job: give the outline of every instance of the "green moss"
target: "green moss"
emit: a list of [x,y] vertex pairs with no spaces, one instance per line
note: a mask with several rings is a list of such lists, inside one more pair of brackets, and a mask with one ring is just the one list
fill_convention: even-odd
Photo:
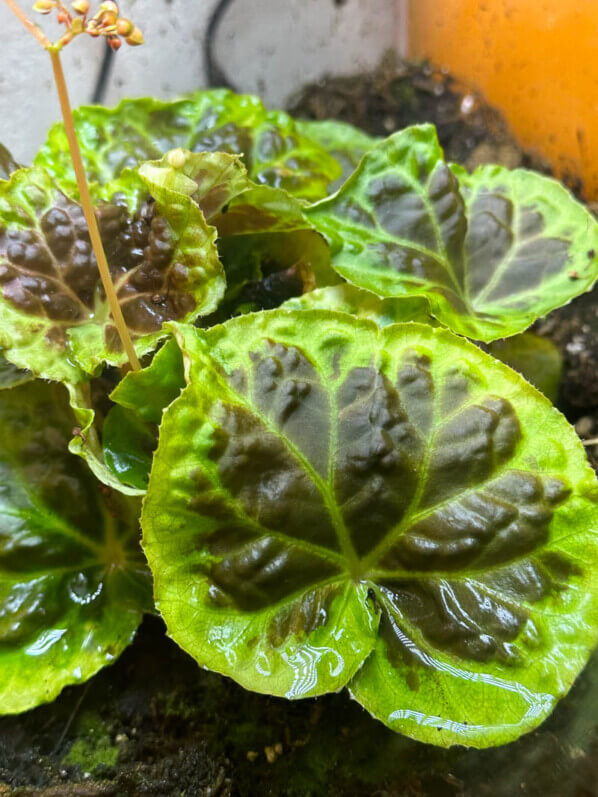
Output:
[[119,751],[118,747],[112,742],[107,726],[96,712],[89,711],[82,714],[77,724],[77,737],[68,752],[63,759],[63,764],[80,767],[83,771],[93,773],[99,766],[115,766],[117,762]]

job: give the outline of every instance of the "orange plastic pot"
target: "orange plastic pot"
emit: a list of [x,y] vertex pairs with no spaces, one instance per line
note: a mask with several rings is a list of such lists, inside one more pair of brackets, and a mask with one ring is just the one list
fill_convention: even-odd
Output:
[[519,143],[526,148],[534,148],[546,158],[560,177],[578,177],[582,180],[584,193],[588,199],[598,199],[598,0],[411,0],[408,15],[408,44],[411,57],[429,57],[435,64],[446,67],[466,84],[482,92],[488,101],[502,111]]

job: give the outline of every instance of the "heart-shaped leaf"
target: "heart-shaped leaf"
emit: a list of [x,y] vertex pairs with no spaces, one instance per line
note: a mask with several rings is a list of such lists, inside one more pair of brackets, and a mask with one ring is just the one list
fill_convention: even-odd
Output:
[[[169,150],[180,147],[197,152],[208,151],[242,155],[251,178],[258,183],[283,188],[300,197],[314,201],[327,195],[327,186],[340,176],[342,169],[338,161],[316,142],[301,133],[290,116],[282,112],[267,112],[259,98],[218,89],[197,92],[175,102],[164,102],[150,98],[124,100],[113,109],[96,106],[83,107],[74,111],[75,123],[88,179],[100,186],[119,176],[123,169],[137,167],[140,162],[159,158]],[[34,162],[52,176],[63,191],[72,196],[77,196],[76,182],[69,155],[68,144],[62,123],[51,129],[47,140]]]
[[82,682],[118,656],[132,639],[144,611],[151,609],[151,581],[139,547],[139,501],[108,492],[93,477],[85,464],[66,450],[73,423],[64,387],[36,381],[18,388],[0,391],[0,626],[0,714],[22,711],[54,698],[66,685]]
[[233,320],[204,332],[175,324],[186,365],[187,387],[165,412],[142,517],[144,547],[155,578],[155,597],[173,638],[202,665],[228,675],[250,689],[292,698],[320,694],[346,685],[370,712],[394,729],[430,743],[485,746],[506,743],[542,722],[579,673],[598,637],[598,485],[574,431],[546,399],[511,370],[448,331],[412,323],[379,327],[337,312],[278,310]]
[[482,167],[470,176],[463,168],[446,165],[433,126],[415,126],[391,137],[368,152],[355,172],[337,193],[308,209],[308,216],[331,243],[333,267],[349,282],[384,297],[425,296],[438,320],[456,332],[478,340],[489,341],[522,332],[536,319],[591,288],[598,276],[598,225],[592,215],[557,182],[526,170],[510,171],[501,167]]
[[[28,368],[36,375],[76,384],[104,362],[118,365],[126,361],[106,300],[81,207],[64,195],[40,169],[26,169],[16,172],[9,182],[0,183],[0,343],[8,360],[22,368]],[[214,310],[224,292],[225,279],[215,246],[215,229],[208,227],[199,209],[188,197],[154,185],[151,197],[146,187],[144,202],[133,211],[117,194],[113,202],[98,204],[96,212],[110,268],[125,319],[139,355],[151,351],[165,334],[161,325],[169,319],[191,319]],[[142,184],[134,174],[129,176],[137,194]]]

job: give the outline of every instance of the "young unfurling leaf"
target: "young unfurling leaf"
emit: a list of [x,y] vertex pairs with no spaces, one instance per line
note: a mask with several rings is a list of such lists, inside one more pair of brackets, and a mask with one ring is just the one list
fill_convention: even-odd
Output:
[[595,645],[598,614],[598,486],[574,431],[548,401],[514,372],[449,331],[413,323],[383,327],[333,311],[276,311],[238,318],[204,332],[176,324],[174,330],[183,353],[187,386],[164,414],[143,513],[144,547],[155,578],[155,597],[173,638],[204,666],[229,675],[247,688],[290,698],[318,695],[347,685],[359,702],[390,727],[427,743],[485,746],[507,743],[540,723],[569,688]]
[[244,305],[258,305],[253,309],[270,309],[267,297],[253,296],[251,286],[243,293],[244,286],[272,276],[272,281],[286,283],[292,296],[312,289],[317,285],[335,284],[340,280],[330,266],[330,250],[324,240],[304,214],[305,204],[283,189],[257,184],[250,178],[240,157],[222,153],[194,153],[179,148],[166,154],[162,159],[141,164],[139,172],[154,194],[158,194],[161,187],[190,197],[200,208],[207,222],[218,231],[218,251],[224,266],[227,280],[226,300],[218,314],[227,317]]

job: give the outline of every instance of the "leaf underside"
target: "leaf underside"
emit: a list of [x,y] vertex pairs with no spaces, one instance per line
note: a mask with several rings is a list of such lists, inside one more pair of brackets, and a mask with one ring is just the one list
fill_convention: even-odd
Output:
[[230,676],[249,689],[291,698],[319,695],[347,685],[355,697],[387,726],[420,740],[442,745],[458,743],[482,747],[506,743],[539,724],[570,687],[596,641],[598,590],[596,586],[598,513],[596,481],[573,430],[547,400],[512,371],[450,332],[417,324],[393,324],[383,329],[340,313],[280,310],[234,320],[205,332],[174,324],[185,362],[188,386],[165,412],[142,517],[144,547],[155,579],[155,597],[172,637],[202,665]]
[[0,714],[16,713],[53,699],[67,685],[83,682],[119,655],[132,639],[143,613],[151,607],[151,581],[138,544],[139,501],[115,494],[108,497],[82,461],[68,453],[67,446],[73,424],[64,387],[38,381],[0,393],[0,486]]
[[31,374],[27,371],[19,369],[4,358],[0,351],[0,390],[12,388],[31,380],[32,378]]
[[386,298],[426,296],[434,316],[448,328],[473,339],[489,341],[522,332],[536,319],[591,288],[598,276],[598,226],[593,216],[556,181],[526,170],[511,171],[497,166],[483,166],[470,175],[462,167],[446,165],[432,125],[411,127],[388,138],[368,152],[353,175],[336,194],[312,206],[306,214],[331,244],[333,268],[349,282]]

